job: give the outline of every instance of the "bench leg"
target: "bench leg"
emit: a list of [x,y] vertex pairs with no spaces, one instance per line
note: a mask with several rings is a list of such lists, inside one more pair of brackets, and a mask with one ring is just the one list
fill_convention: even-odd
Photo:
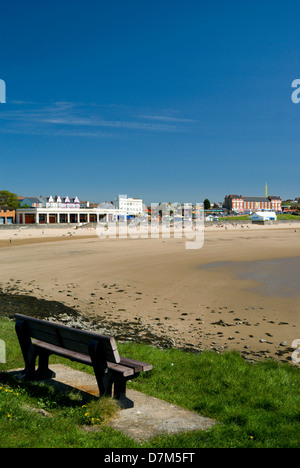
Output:
[[127,381],[137,377],[139,375],[139,371],[132,376],[126,377],[128,378],[117,375],[115,375],[114,380],[114,392],[113,397],[117,400],[118,400],[121,407],[125,409],[126,408],[130,408],[134,407],[134,402],[126,396],[126,385]]
[[112,377],[111,372],[108,371],[106,361],[101,358],[105,355],[101,347],[101,343],[96,340],[92,340],[89,345],[89,352],[91,359],[99,390],[99,397],[106,396],[112,396]]
[[30,336],[28,332],[26,323],[20,320],[16,322],[15,327],[19,342],[22,352],[25,364],[25,368],[23,373],[24,379],[30,380],[34,378],[35,372],[36,351],[31,341]]
[[[50,370],[48,366],[49,353],[38,350],[32,342],[25,322],[21,320],[17,321],[15,326],[16,332],[18,337],[24,360],[25,364],[25,368],[23,372],[23,377],[27,380],[41,380],[50,378],[55,377],[55,373]],[[36,358],[39,354],[39,365],[37,371],[35,370],[36,362]]]
[[48,352],[39,350],[39,363],[37,371],[35,373],[35,380],[46,380],[52,378],[56,376],[55,372],[50,369],[49,370],[48,364],[49,366],[49,358],[50,354]]
[[106,396],[112,396],[112,378],[110,372],[107,372],[106,369],[97,366],[93,366],[95,375],[97,382],[99,390],[99,397]]
[[118,376],[116,376],[114,380],[114,392],[113,396],[115,399],[119,399],[123,396],[126,396],[126,379],[122,377]]

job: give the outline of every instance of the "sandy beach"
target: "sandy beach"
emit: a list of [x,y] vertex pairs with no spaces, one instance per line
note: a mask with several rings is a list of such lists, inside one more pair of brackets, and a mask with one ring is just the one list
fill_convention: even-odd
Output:
[[72,228],[31,228],[7,230],[0,230],[0,286],[4,292],[24,294],[51,301],[58,301],[72,308],[95,322],[101,321],[107,325],[113,324],[112,333],[118,327],[134,326],[136,339],[142,339],[150,334],[160,337],[167,337],[172,345],[196,350],[211,349],[218,351],[237,349],[245,358],[255,360],[267,357],[290,361],[292,341],[300,339],[299,314],[300,299],[299,276],[300,244],[300,223],[278,223],[273,225],[223,224],[205,227],[204,244],[201,249],[186,250],[184,238],[132,239],[99,239],[92,227]]

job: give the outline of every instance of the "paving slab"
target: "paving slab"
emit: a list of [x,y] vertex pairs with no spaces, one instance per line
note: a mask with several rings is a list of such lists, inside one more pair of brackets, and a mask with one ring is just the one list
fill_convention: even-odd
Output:
[[148,440],[153,437],[160,434],[174,434],[188,431],[205,430],[210,428],[217,422],[198,414],[156,398],[141,393],[130,389],[127,395],[134,400],[134,408],[124,409],[118,413],[117,417],[111,420],[109,424],[113,428],[123,432],[137,441],[143,441]]
[[[159,434],[174,434],[187,431],[206,430],[214,426],[216,421],[154,397],[149,396],[135,390],[127,389],[127,398],[120,401],[120,410],[117,414],[107,425],[126,434],[128,436],[139,442],[149,439]],[[54,385],[60,390],[74,388],[94,396],[98,396],[99,394],[97,383],[94,376],[85,372],[75,370],[67,366],[59,364],[53,364],[49,367],[56,373],[55,377],[46,381]]]

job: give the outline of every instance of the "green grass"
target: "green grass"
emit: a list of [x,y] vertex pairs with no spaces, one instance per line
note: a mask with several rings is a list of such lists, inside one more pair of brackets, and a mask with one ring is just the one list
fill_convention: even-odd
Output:
[[251,216],[249,215],[236,215],[238,216],[233,216],[219,217],[219,221],[228,221],[232,222],[241,221],[250,220],[251,222]]
[[[130,383],[130,387],[156,397],[160,398],[217,420],[219,424],[208,430],[183,433],[175,436],[161,435],[139,444],[121,433],[106,426],[105,422],[116,410],[114,401],[109,399],[85,401],[80,394],[73,391],[69,394],[58,392],[41,383],[19,383],[7,377],[6,373],[0,372],[0,433],[5,435],[0,438],[0,447],[90,447],[123,448],[145,447],[152,448],[251,447],[285,447],[290,448],[299,446],[300,399],[299,390],[300,386],[299,367],[284,363],[280,364],[271,360],[250,364],[243,360],[239,354],[235,352],[220,354],[213,352],[204,352],[200,354],[187,353],[174,349],[161,350],[145,345],[124,344],[119,343],[120,354],[153,363],[154,368]],[[6,319],[0,319],[0,338],[6,342],[7,364],[0,364],[0,371],[23,366],[23,361],[14,330],[14,323]],[[54,357],[49,362],[60,362],[90,372],[91,368]],[[50,413],[51,417],[41,413],[40,410]],[[96,426],[101,430],[94,430]]]
[[300,216],[291,214],[290,213],[286,213],[284,214],[278,214],[277,217],[278,220],[287,220],[300,221]]
[[[251,215],[236,215],[238,216],[233,216],[219,217],[219,221],[229,222],[246,221],[246,220],[251,221]],[[289,213],[285,213],[287,214],[277,214],[277,220],[285,220],[300,221],[300,216],[291,214]]]

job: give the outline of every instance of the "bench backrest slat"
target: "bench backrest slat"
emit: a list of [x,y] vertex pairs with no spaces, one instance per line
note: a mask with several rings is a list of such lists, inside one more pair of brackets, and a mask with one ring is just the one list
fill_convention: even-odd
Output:
[[118,363],[120,362],[120,358],[114,338],[107,336],[81,330],[74,329],[58,323],[48,322],[19,314],[15,314],[15,319],[25,321],[26,323],[31,337],[66,349],[84,354],[89,355],[89,351],[88,347],[90,342],[94,340],[100,341],[107,361]]

